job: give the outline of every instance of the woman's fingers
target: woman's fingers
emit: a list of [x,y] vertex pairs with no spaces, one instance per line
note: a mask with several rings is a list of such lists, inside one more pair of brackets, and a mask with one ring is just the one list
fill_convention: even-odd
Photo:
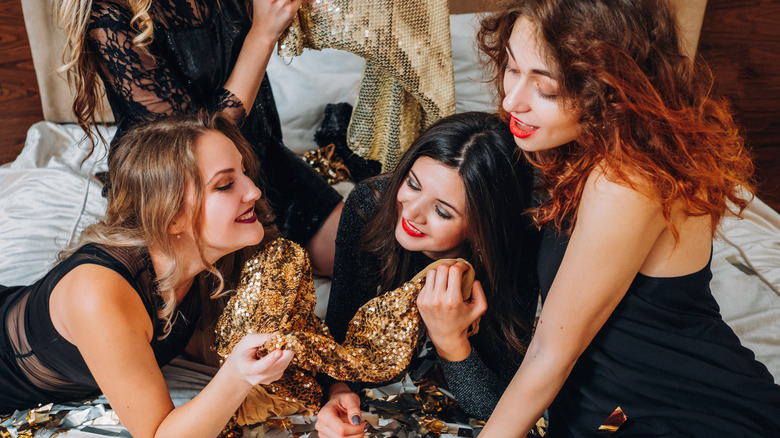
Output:
[[426,275],[426,282],[418,298],[418,305],[433,307],[448,306],[446,307],[458,306],[459,302],[463,301],[463,295],[461,290],[463,273],[470,269],[469,265],[461,261],[453,261],[444,262],[435,269],[429,270]]
[[359,404],[359,398],[356,393],[348,392],[344,392],[333,396],[323,407],[318,414],[315,426],[321,438],[363,438],[366,424],[361,420],[361,414]]
[[488,306],[484,291],[479,281],[475,280],[472,285],[472,291],[470,304],[472,308],[472,312],[475,316],[479,316],[483,315],[486,311]]
[[274,350],[257,360],[252,369],[257,379],[255,384],[267,384],[280,379],[293,357],[294,353],[289,350]]
[[351,424],[357,426],[361,424],[362,420],[362,416],[360,406],[360,401],[358,395],[354,393],[344,393],[340,398],[340,404],[342,408],[346,411],[346,415],[349,420]]
[[262,345],[269,339],[274,335],[271,333],[249,333],[242,338],[237,345],[243,345],[249,347],[253,346],[258,347]]
[[446,291],[450,300],[456,300],[463,301],[461,287],[463,273],[468,269],[468,265],[460,261],[450,267],[447,273]]

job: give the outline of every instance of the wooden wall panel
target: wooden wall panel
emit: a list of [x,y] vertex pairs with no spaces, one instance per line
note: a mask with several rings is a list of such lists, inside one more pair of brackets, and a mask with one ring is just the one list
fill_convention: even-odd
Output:
[[757,169],[758,195],[780,212],[780,0],[709,0],[699,43],[699,49],[714,71],[716,92],[725,95],[731,100],[738,120],[743,129],[754,155]]
[[32,124],[43,119],[35,72],[23,18],[20,0],[0,0],[0,164],[13,160],[22,148],[27,130]]

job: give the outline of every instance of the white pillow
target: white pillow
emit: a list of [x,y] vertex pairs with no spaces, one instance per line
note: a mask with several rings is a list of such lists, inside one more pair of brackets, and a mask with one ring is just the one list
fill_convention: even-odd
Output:
[[344,102],[354,105],[365,62],[362,58],[349,52],[332,49],[325,49],[321,51],[307,49],[299,56],[292,58],[282,58],[274,53],[270,59],[267,71],[280,117],[285,145],[298,154],[317,148],[313,136],[324,120],[324,112],[326,104]]
[[479,28],[480,14],[459,14],[450,16],[450,26],[452,41],[453,64],[455,88],[456,112],[477,111],[493,112],[498,109],[494,101],[495,90],[491,83],[487,83],[487,76],[481,65],[476,44],[476,34]]
[[[105,200],[100,194],[102,186],[94,177],[94,173],[107,170],[105,150],[97,150],[85,163],[81,164],[88,151],[86,143],[82,143],[83,133],[76,125],[62,125],[46,122],[38,122],[29,129],[24,148],[15,161],[0,167],[0,228],[0,285],[29,285],[47,272],[55,261],[58,252],[68,246],[71,239],[77,236],[85,226],[97,220],[105,211]],[[107,140],[112,137],[115,130],[102,131]]]

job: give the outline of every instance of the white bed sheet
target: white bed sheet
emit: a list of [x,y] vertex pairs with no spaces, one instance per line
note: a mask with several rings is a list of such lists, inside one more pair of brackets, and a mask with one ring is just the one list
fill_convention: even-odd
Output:
[[720,306],[723,318],[733,329],[743,344],[752,350],[760,361],[766,365],[775,378],[775,382],[780,382],[780,215],[758,198],[750,203],[740,219],[732,215],[725,218],[713,244],[713,249],[711,289]]

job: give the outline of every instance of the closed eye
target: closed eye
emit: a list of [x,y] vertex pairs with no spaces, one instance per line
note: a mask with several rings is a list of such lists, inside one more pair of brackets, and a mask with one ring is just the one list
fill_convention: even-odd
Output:
[[442,218],[448,220],[453,218],[453,216],[448,212],[437,205],[435,208],[435,212]]
[[234,181],[232,181],[222,186],[215,187],[215,190],[220,191],[226,191],[232,188],[234,184]]
[[407,177],[406,182],[407,186],[411,189],[419,192],[421,189],[418,184],[416,180],[415,181],[411,175]]
[[550,94],[544,93],[541,89],[537,87],[536,90],[537,94],[542,98],[548,100],[556,100],[558,96],[557,94]]

